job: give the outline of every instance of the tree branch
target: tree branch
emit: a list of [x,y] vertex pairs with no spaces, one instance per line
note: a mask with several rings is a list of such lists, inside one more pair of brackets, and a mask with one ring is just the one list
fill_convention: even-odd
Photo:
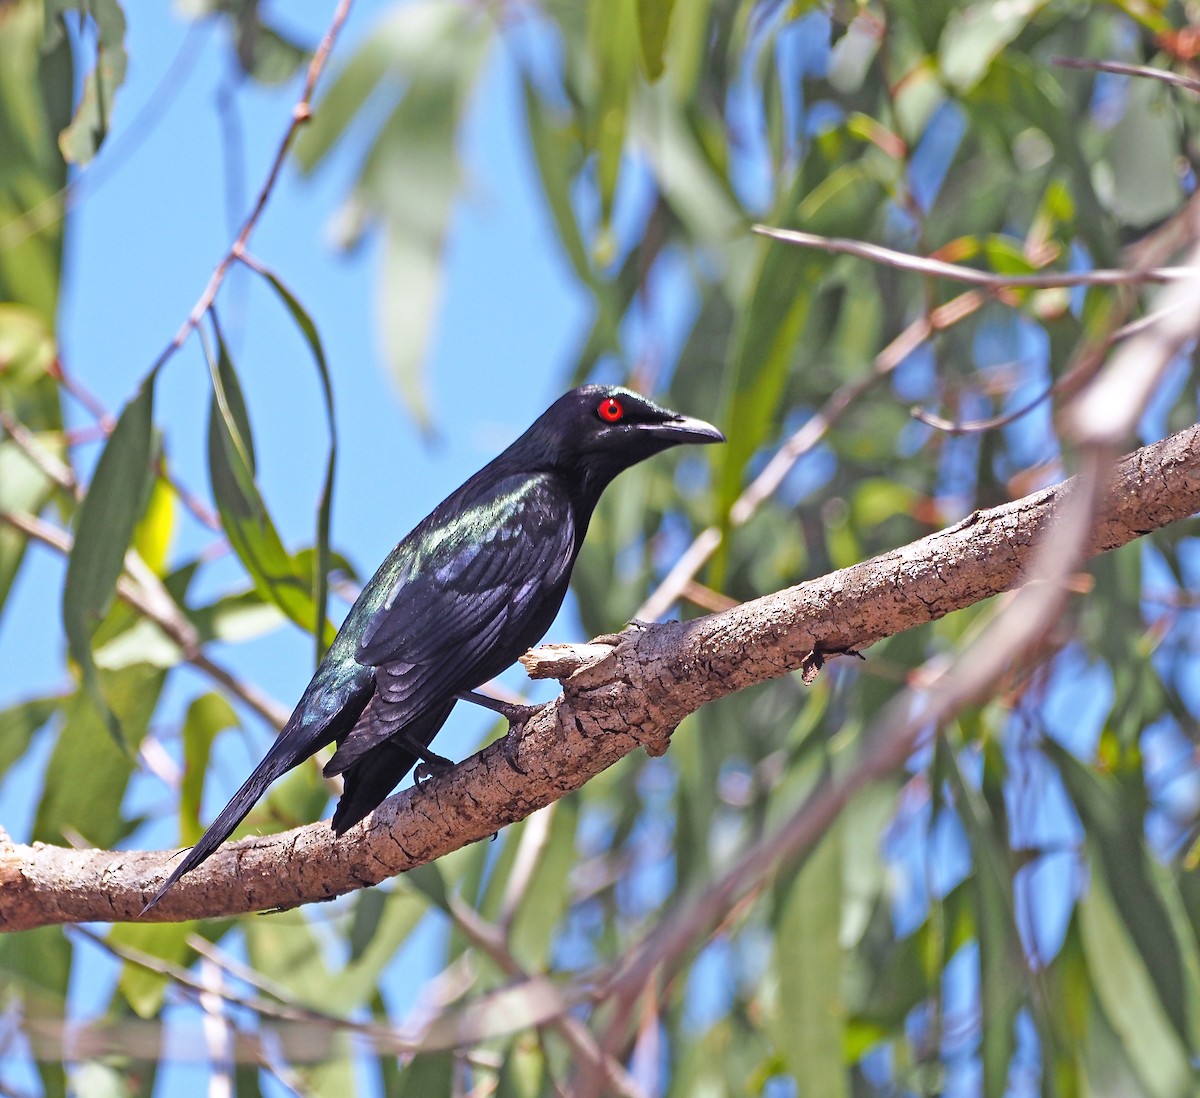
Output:
[[[147,918],[165,921],[229,915],[332,898],[428,862],[486,836],[570,792],[641,745],[654,755],[666,751],[673,728],[700,704],[819,662],[820,655],[866,648],[879,640],[1022,584],[1041,535],[1051,526],[1074,482],[1068,482],[987,511],[870,561],[694,621],[633,628],[612,645],[557,648],[553,676],[568,676],[558,702],[533,719],[511,750],[524,775],[512,769],[503,743],[495,743],[444,775],[394,796],[340,840],[322,823],[229,844],[169,893]],[[167,873],[173,856],[160,852],[118,852],[19,845],[0,838],[0,929],[19,930],[58,922],[132,920]],[[1200,425],[1130,454],[1116,465],[1100,519],[1088,537],[1087,556],[1110,550],[1200,510]]]

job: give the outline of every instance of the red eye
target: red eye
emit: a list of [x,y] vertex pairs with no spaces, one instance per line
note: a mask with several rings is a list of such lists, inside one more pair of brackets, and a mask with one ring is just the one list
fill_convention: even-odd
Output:
[[615,397],[610,397],[603,400],[598,407],[597,413],[602,420],[609,423],[615,423],[619,421],[623,418],[625,413],[622,404]]

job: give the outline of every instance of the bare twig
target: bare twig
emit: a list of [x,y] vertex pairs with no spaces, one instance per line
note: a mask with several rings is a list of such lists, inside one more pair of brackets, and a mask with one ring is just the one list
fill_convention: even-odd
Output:
[[1031,412],[1054,394],[1056,386],[1052,384],[1031,401],[1014,411],[997,416],[979,420],[957,422],[935,415],[920,407],[911,408],[912,417],[936,430],[953,435],[991,431],[1006,426]]
[[1200,92],[1200,80],[1158,68],[1115,61],[1061,56],[1051,57],[1051,64],[1060,67],[1081,70],[1093,70],[1115,74],[1153,79],[1168,84],[1181,87],[1194,92]]
[[1081,286],[1126,286],[1139,284],[1176,282],[1191,277],[1192,269],[1185,267],[1158,267],[1142,269],[1099,269],[1090,271],[1011,275],[984,271],[927,257],[912,255],[878,245],[852,239],[827,237],[795,230],[782,229],[764,225],[755,225],[752,231],[776,240],[833,254],[847,254],[893,268],[974,285],[993,291],[1012,288],[1044,289]]

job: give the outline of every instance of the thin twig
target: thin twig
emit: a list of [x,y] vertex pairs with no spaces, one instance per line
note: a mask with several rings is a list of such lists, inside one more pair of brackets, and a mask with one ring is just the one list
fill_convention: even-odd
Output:
[[[154,574],[131,550],[126,556],[125,566],[137,574],[124,574],[118,578],[116,590],[119,596],[142,615],[155,623],[179,648],[182,659],[208,676],[276,728],[282,727],[291,711],[252,684],[244,681],[206,655],[202,650],[198,633]],[[0,511],[0,520],[29,537],[65,555],[70,555],[73,542],[69,535],[37,517],[17,512]]]
[[5,410],[0,410],[0,426],[10,437],[13,442],[39,471],[54,483],[68,492],[77,500],[80,496],[80,489],[73,471],[70,466],[63,462],[40,442],[35,433]]
[[221,286],[231,267],[243,252],[276,184],[291,145],[300,127],[310,119],[312,111],[311,101],[317,82],[326,64],[335,41],[348,15],[353,0],[340,0],[330,23],[310,62],[301,97],[293,108],[290,122],[253,207],[234,241],[214,269],[209,281],[184,323],[153,364],[151,373],[157,371],[185,342],[211,307]]
[[1041,393],[1025,405],[1011,412],[985,419],[966,421],[952,421],[936,415],[919,406],[911,408],[910,413],[913,418],[934,429],[952,435],[960,435],[990,431],[1006,426],[1029,413],[1052,396],[1056,389],[1056,384],[1051,384]]
[[1200,80],[1153,67],[1107,60],[1057,56],[1051,59],[1051,64],[1060,67],[1081,70],[1093,70],[1121,75],[1148,78],[1196,92],[1200,92]]
[[[618,1060],[604,1053],[589,1030],[569,1011],[580,996],[569,998],[560,996],[558,1012],[541,1022],[555,1030],[582,1062],[604,1082],[606,1092],[626,1098],[645,1098],[645,1094]],[[484,952],[511,978],[525,982],[534,979],[510,952],[501,929],[487,922],[472,908],[451,893],[449,911],[455,921],[471,941]]]
[[992,291],[1011,288],[1044,289],[1083,286],[1127,286],[1136,284],[1177,282],[1189,278],[1194,272],[1188,267],[1157,267],[1138,270],[1100,269],[1088,271],[1014,275],[986,271],[903,252],[857,240],[831,237],[755,224],[753,232],[780,241],[833,254],[847,254],[889,267],[980,286]]

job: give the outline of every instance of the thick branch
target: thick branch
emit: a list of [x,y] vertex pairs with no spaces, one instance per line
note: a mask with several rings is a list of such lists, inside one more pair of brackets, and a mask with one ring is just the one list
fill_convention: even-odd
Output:
[[[522,774],[510,766],[503,744],[497,742],[440,777],[396,795],[338,841],[324,823],[230,844],[170,892],[149,917],[163,921],[234,914],[331,898],[420,865],[488,835],[570,792],[639,746],[661,754],[679,720],[708,701],[801,668],[817,653],[862,649],[885,637],[929,621],[1021,584],[1039,537],[1051,524],[1071,481],[988,511],[977,512],[961,523],[873,560],[701,619],[634,629],[609,648],[558,649],[553,675],[568,675],[559,701],[531,721],[513,751]],[[133,919],[169,869],[171,856],[158,852],[116,852],[5,844],[0,845],[0,929],[19,930],[52,923]],[[1107,551],[1200,510],[1200,425],[1131,454],[1117,465],[1102,518],[1090,536],[1089,555]]]

